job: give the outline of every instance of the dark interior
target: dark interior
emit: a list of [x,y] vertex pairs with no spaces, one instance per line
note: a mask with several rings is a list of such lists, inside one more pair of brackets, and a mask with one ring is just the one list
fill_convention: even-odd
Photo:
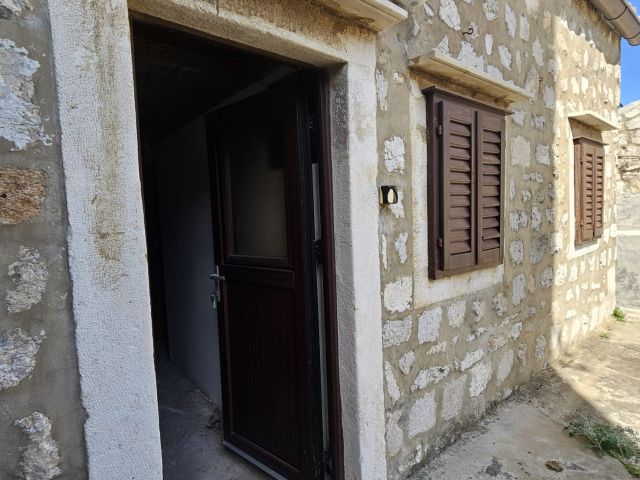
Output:
[[154,340],[168,347],[167,318],[165,299],[165,281],[163,272],[160,217],[158,197],[168,192],[159,192],[154,151],[170,135],[206,113],[249,97],[264,90],[273,83],[299,70],[267,57],[256,55],[177,30],[134,21],[132,25],[134,48],[136,90],[144,193],[154,332]]
[[[132,24],[141,173],[143,188],[160,417],[165,478],[195,478],[186,473],[195,469],[208,472],[206,478],[222,478],[219,472],[226,469],[238,478],[257,478],[257,472],[247,473],[251,465],[237,466],[238,458],[224,449],[220,435],[222,397],[217,312],[212,307],[210,297],[213,286],[207,275],[214,269],[214,232],[211,200],[212,192],[209,172],[208,133],[212,126],[206,123],[206,114],[249,98],[264,91],[271,85],[297,72],[299,68],[262,56],[256,55],[191,34],[134,20]],[[194,407],[181,402],[193,400],[197,389],[205,400]],[[190,412],[190,418],[174,412]]]
[[266,57],[256,55],[199,37],[165,27],[159,27],[134,21],[133,28],[136,87],[140,133],[143,140],[161,138],[182,125],[208,111],[240,100],[263,90],[272,83],[296,71],[296,68]]

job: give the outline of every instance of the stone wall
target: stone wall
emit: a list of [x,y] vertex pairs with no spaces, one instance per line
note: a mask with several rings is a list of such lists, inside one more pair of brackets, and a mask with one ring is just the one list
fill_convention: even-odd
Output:
[[0,350],[0,404],[2,408],[0,478],[26,478],[36,480],[56,478],[86,479],[83,427],[85,416],[80,401],[66,246],[67,222],[53,74],[48,12],[45,0],[0,0],[0,160]]
[[616,273],[616,289],[619,306],[627,307],[640,308],[640,213],[640,147],[640,101],[636,101],[619,109],[619,119],[620,127],[617,142],[618,181],[617,224],[618,229]]
[[[381,273],[388,478],[403,478],[449,443],[469,424],[475,422],[492,404],[508,397],[521,383],[608,318],[615,303],[614,266],[614,157],[607,146],[605,173],[605,230],[601,239],[579,248],[575,247],[573,136],[585,135],[608,142],[608,136],[567,118],[571,112],[590,109],[613,121],[616,117],[619,98],[619,39],[588,1],[557,2],[486,0],[398,1],[409,11],[409,19],[379,35],[376,86],[378,94],[379,184],[398,185],[400,204],[380,208]],[[434,84],[469,95],[474,93],[407,69],[409,60],[435,49],[527,90],[534,99],[512,105],[513,114],[507,118],[505,180],[505,260],[502,266],[431,281],[427,275],[426,115],[423,89]]]

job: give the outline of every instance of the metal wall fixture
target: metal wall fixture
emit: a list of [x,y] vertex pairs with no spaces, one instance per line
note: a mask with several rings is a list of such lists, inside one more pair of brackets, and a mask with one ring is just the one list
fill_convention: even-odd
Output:
[[398,195],[397,190],[395,186],[381,186],[379,190],[379,200],[381,205],[390,205],[398,203]]

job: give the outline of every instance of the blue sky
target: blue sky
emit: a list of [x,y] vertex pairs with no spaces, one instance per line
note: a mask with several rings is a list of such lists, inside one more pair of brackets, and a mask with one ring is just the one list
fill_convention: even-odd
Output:
[[[621,103],[624,105],[640,99],[640,46],[631,47],[626,40],[622,39],[622,88]],[[631,0],[630,3],[637,8],[637,11],[640,12],[640,0]]]

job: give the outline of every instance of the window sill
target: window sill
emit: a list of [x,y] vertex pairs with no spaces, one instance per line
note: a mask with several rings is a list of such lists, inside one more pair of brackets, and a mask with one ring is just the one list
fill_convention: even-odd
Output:
[[497,267],[503,265],[502,259],[497,261],[491,262],[479,265],[474,265],[457,269],[453,269],[445,271],[438,269],[429,268],[429,276],[430,280],[438,280],[455,277],[462,274],[475,272],[488,269]]
[[407,11],[388,0],[314,0],[315,3],[322,5],[336,12],[340,15],[368,28],[377,32],[381,31],[404,20],[408,17]]
[[436,51],[432,51],[428,54],[412,59],[410,67],[433,76],[443,78],[453,83],[470,89],[499,101],[509,104],[532,99],[533,97],[525,90],[506,81],[494,78],[483,71],[469,67],[453,58]]

